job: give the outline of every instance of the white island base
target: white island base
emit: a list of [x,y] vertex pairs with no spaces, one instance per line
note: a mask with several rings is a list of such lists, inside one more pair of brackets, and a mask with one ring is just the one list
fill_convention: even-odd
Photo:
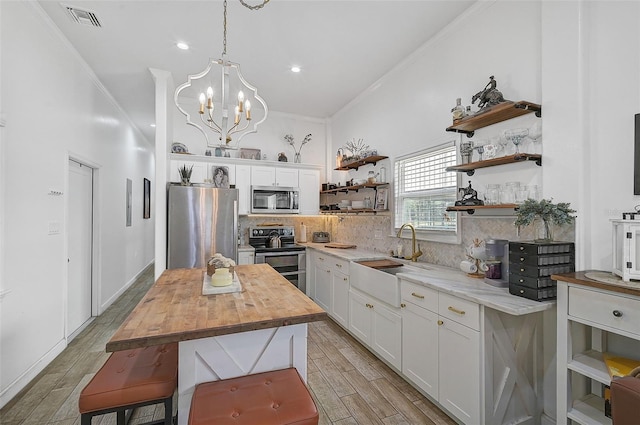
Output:
[[184,341],[179,342],[178,395],[178,425],[187,425],[192,396],[197,384],[274,370],[295,367],[302,378],[306,383],[307,367],[307,323],[294,325]]

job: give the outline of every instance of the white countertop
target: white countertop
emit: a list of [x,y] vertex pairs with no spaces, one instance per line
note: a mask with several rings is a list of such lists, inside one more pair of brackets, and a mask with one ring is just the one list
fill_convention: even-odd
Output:
[[555,300],[540,302],[509,294],[508,288],[498,288],[485,283],[483,279],[471,278],[462,271],[439,265],[421,262],[413,263],[407,260],[397,259],[384,254],[365,250],[357,248],[353,249],[341,249],[327,248],[324,243],[304,243],[303,245],[309,248],[350,261],[358,261],[380,259],[392,259],[407,265],[407,272],[396,274],[399,278],[459,297],[511,315],[523,315],[547,310],[555,308]]

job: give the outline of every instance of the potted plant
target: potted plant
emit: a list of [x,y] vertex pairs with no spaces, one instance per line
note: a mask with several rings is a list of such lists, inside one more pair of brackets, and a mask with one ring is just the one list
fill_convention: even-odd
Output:
[[189,186],[191,185],[190,181],[191,173],[192,175],[193,165],[189,167],[187,167],[185,163],[183,166],[179,168],[179,172],[181,180],[181,185],[185,186]]
[[533,200],[535,199],[527,199],[524,203],[519,206],[516,212],[516,219],[514,224],[517,226],[519,231],[521,226],[527,226],[537,221],[541,223],[539,229],[538,237],[535,241],[553,241],[551,229],[551,223],[559,226],[573,223],[575,219],[575,210],[571,209],[569,203],[560,203],[554,204],[551,199]]

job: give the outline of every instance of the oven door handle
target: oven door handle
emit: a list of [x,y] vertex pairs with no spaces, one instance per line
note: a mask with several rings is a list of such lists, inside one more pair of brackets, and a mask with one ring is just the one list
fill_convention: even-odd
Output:
[[306,250],[300,250],[298,251],[288,251],[274,252],[256,253],[255,256],[258,257],[264,257],[283,256],[287,256],[304,254]]

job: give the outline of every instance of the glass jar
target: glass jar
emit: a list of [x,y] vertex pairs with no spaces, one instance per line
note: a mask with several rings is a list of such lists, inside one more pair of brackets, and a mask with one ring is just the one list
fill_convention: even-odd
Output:
[[537,185],[528,185],[530,186],[526,186],[526,187],[528,191],[528,197],[531,199],[536,200],[540,200],[540,194],[539,189]]
[[519,188],[518,188],[515,195],[515,203],[518,204],[522,204],[528,199],[529,195],[528,186],[524,186]]
[[500,184],[488,184],[485,195],[485,201],[487,205],[495,205],[499,204],[500,200]]
[[514,204],[516,201],[516,194],[520,187],[520,182],[506,182],[501,192],[501,204]]

